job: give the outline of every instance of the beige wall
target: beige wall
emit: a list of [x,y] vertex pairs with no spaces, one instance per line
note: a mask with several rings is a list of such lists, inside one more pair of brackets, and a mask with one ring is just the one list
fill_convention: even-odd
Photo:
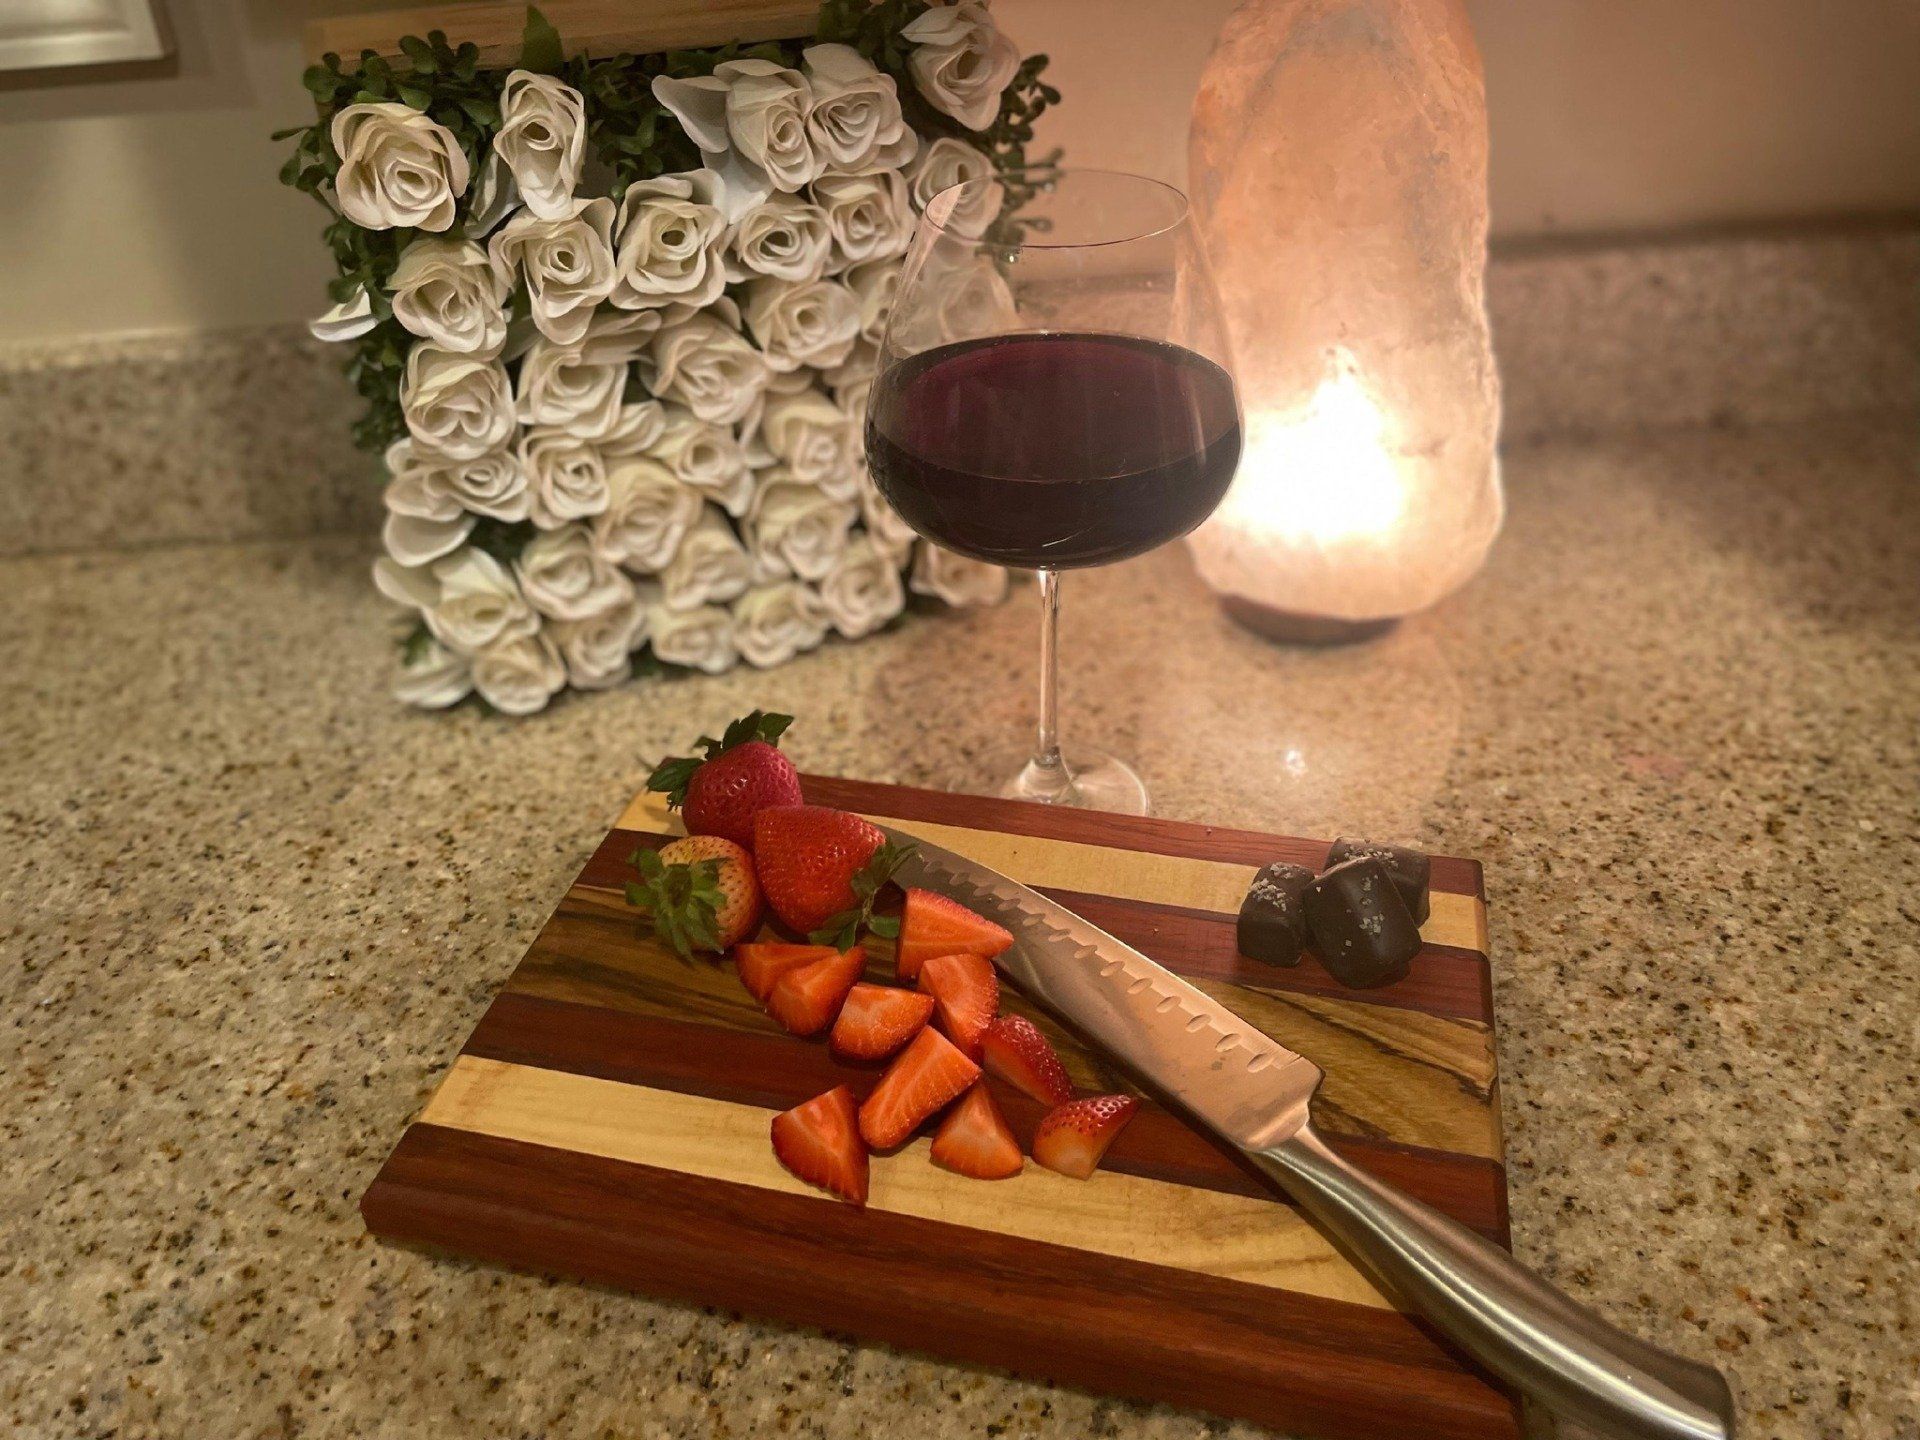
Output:
[[[1920,2],[1892,0],[1469,0],[1489,75],[1494,226],[1502,238],[1659,231],[1723,224],[1920,211]],[[0,343],[293,319],[320,308],[325,269],[313,203],[274,182],[280,151],[265,134],[304,116],[296,32],[303,7],[269,0],[169,0],[181,50],[177,75],[112,83],[0,89]],[[1082,162],[1181,174],[1186,109],[1214,27],[1234,0],[997,0],[1003,22],[1027,48],[1049,50],[1066,99],[1048,135]],[[320,0],[327,12],[381,8],[381,0]]]

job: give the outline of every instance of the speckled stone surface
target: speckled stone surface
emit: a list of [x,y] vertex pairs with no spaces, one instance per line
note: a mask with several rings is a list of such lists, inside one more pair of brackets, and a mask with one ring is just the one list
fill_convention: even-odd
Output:
[[[1488,273],[1487,301],[1503,378],[1503,436],[1508,444],[1549,436],[1690,423],[1768,423],[1835,412],[1920,411],[1920,231],[1820,235],[1798,234],[1584,247],[1495,256]],[[353,449],[349,428],[361,409],[339,371],[345,348],[316,343],[299,327],[270,327],[0,351],[0,555],[195,541],[284,537],[328,530],[372,531],[380,514],[378,459]]]
[[349,432],[360,406],[339,369],[345,352],[313,340],[299,327],[265,327],[0,350],[0,555],[210,540],[295,536],[324,530],[373,530],[380,516],[379,458],[354,450]]
[[[0,1127],[0,1430],[31,1437],[247,1437],[1242,1436],[1253,1432],[603,1291],[383,1248],[363,1235],[355,1199],[655,753],[757,702],[801,713],[790,748],[804,766],[879,779],[962,787],[1027,715],[1033,592],[994,613],[936,618],[769,673],[631,687],[522,722],[405,713],[383,699],[388,657],[363,540],[319,540],[4,561],[0,786]],[[1165,814],[1306,833],[1399,832],[1488,864],[1516,1243],[1521,1256],[1631,1328],[1729,1368],[1753,1438],[1920,1436],[1916,1027],[1920,1017],[1920,507],[1913,430],[1880,421],[1708,430],[1532,448],[1508,456],[1513,516],[1486,575],[1462,596],[1370,648],[1318,654],[1274,650],[1221,621],[1177,550],[1068,583],[1065,678],[1068,724],[1137,758]]]

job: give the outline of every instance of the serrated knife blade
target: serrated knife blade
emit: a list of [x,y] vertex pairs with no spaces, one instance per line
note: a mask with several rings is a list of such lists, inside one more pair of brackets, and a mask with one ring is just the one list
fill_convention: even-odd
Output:
[[1308,1104],[1323,1075],[1312,1062],[1280,1045],[1191,984],[1057,902],[989,867],[917,836],[882,826],[889,839],[916,847],[896,872],[897,881],[946,894],[1005,926],[1016,943],[994,963],[1017,987],[1240,1152],[1335,1238],[1390,1293],[1424,1316],[1474,1358],[1519,1390],[1617,1440],[1730,1440],[1735,1426],[1731,1391],[1719,1371],[1640,1341],[1575,1303],[1493,1244],[1344,1159],[1312,1130]]
[[889,832],[917,847],[895,878],[949,895],[1007,928],[1016,944],[995,961],[999,969],[1031,999],[1069,1023],[1122,1065],[1149,1080],[1221,1137],[1250,1150],[1275,1145],[1290,1137],[1307,1119],[1310,1098],[1323,1077],[1319,1067],[1277,1043],[1188,982],[1060,904],[994,870],[941,847]]

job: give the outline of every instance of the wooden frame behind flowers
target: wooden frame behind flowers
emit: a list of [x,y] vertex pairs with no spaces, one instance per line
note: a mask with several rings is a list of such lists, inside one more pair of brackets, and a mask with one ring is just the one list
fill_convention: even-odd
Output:
[[[352,346],[346,369],[367,406],[355,439],[388,459],[387,520],[375,584],[409,613],[397,695],[431,709],[473,697],[501,712],[532,714],[565,688],[602,689],[659,669],[779,664],[834,634],[854,640],[890,622],[912,592],[932,603],[990,603],[1006,593],[1006,574],[917,542],[865,477],[858,437],[878,339],[915,212],[945,183],[1025,165],[1035,118],[1058,97],[1040,78],[1045,56],[1019,58],[979,0],[825,0],[802,37],[793,4],[732,0],[720,6],[568,0],[552,12],[581,26],[571,45],[540,11],[484,3],[318,21],[309,43],[359,42],[356,61],[325,49],[304,76],[317,119],[278,134],[295,142],[281,178],[328,206],[326,237],[339,272],[314,334]],[[680,34],[730,37],[697,49],[634,50]],[[407,30],[423,19],[474,25],[471,40]],[[509,10],[522,27],[517,46],[501,34]],[[1008,182],[1005,216],[1022,194]]]

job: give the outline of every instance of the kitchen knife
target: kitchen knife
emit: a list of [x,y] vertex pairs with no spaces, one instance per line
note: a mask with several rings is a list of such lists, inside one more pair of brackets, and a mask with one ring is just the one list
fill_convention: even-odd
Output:
[[1243,1155],[1290,1196],[1395,1297],[1420,1313],[1487,1369],[1553,1410],[1621,1440],[1728,1440],[1735,1427],[1730,1389],[1719,1372],[1642,1342],[1581,1307],[1487,1240],[1345,1161],[1312,1130],[1308,1105],[1323,1073],[1185,981],[1044,895],[953,852],[889,828],[888,838],[916,846],[894,878],[952,896],[1008,928],[1016,942],[995,963],[1026,996],[1053,1012]]

